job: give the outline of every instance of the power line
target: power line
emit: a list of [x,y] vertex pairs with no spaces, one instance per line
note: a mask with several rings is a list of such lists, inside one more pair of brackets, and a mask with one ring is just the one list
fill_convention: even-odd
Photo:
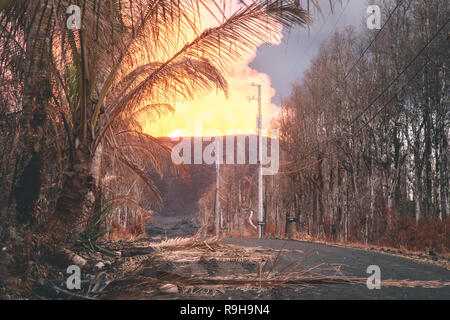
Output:
[[[368,107],[364,109],[361,113],[350,122],[349,126],[353,124],[366,112],[368,111],[379,98],[385,94],[385,93],[400,77],[415,61],[429,45],[448,23],[448,19],[443,25],[433,36],[430,40],[418,53],[408,64],[386,88],[370,103]],[[388,18],[386,22],[379,31],[377,35],[379,34],[387,23],[395,10],[398,8],[402,1],[397,4],[397,5],[393,10]],[[305,158],[317,152],[320,147],[321,146],[317,146],[314,151],[311,152],[304,157]],[[364,54],[374,41],[376,37],[366,49],[363,54],[354,65],[355,66],[361,59]],[[321,143],[326,144],[337,140],[334,138],[329,140]],[[353,68],[348,72],[346,77],[342,80],[345,81],[347,77]]]
[[365,54],[372,45],[377,39],[380,34],[384,28],[390,20],[394,13],[400,6],[403,2],[403,0],[400,0],[397,4],[395,8],[392,10],[387,19],[381,28],[376,34],[375,36],[369,44],[365,49],[361,55],[357,60],[352,66],[346,74],[343,80],[344,81],[346,80],[349,75],[354,69],[356,66],[361,60]]
[[[417,71],[413,77],[399,90],[393,95],[389,101],[382,106],[371,118],[347,138],[344,142],[348,142],[352,138],[358,136],[367,125],[374,119],[397,97],[400,92],[412,82],[428,63],[428,60],[421,69]],[[338,150],[335,150],[328,153],[324,156],[317,160],[306,165],[301,168],[289,171],[279,172],[279,174],[291,174],[300,172],[315,166],[332,155],[338,152]]]
[[[393,15],[403,2],[405,0],[400,0],[397,4],[395,8],[391,11],[387,19],[382,26],[378,31],[375,36],[356,61],[349,70],[344,77],[342,81],[345,82],[350,74],[361,60],[367,52],[368,50],[376,40],[390,20]],[[345,11],[349,3],[349,1],[348,1],[344,9],[341,13],[336,22],[332,30],[336,27],[341,17]],[[332,143],[333,140],[328,141]],[[309,49],[305,53],[309,52]],[[310,46],[308,49],[312,47]],[[321,28],[319,31],[320,32]]]
[[347,0],[347,2],[343,10],[339,16],[331,30],[332,31],[336,28],[339,22],[347,8],[350,2],[350,0]]
[[414,57],[402,70],[389,84],[388,86],[384,88],[382,92],[375,98],[371,104],[367,107],[356,117],[353,119],[352,123],[357,120],[366,112],[371,108],[373,104],[389,90],[393,85],[407,70],[428,47],[431,43],[438,35],[444,28],[447,24],[449,20],[447,19],[446,23],[444,23],[441,27],[433,36],[427,43]]
[[[317,38],[320,34],[322,30],[326,24],[326,22],[322,24],[317,32],[314,36],[308,48],[303,54],[305,57],[310,50],[315,42]],[[350,1],[351,0],[347,0],[346,6],[343,9],[341,13],[337,19],[333,27],[331,28],[330,32],[332,32],[335,28],[339,22],[347,8]],[[331,15],[333,10],[330,10],[326,18],[324,19],[327,20]]]
[[[382,91],[361,113],[351,121],[350,125],[351,125],[373,106],[379,98],[383,96],[392,86],[406,71],[428,47],[439,34],[445,27],[448,24],[449,20],[448,18],[447,20],[439,29],[430,39],[426,44],[403,69],[390,83],[387,87],[385,87]],[[346,141],[353,137],[358,135],[362,129],[366,127],[380,112],[385,109],[402,90],[422,71],[424,67],[428,64],[429,60],[428,60],[403,87],[385,104],[368,121],[354,133],[349,136]],[[296,173],[311,167],[321,162],[336,151],[334,151],[304,167],[299,169],[286,172],[282,172],[279,174],[287,174]],[[333,140],[325,142],[326,144],[338,140],[334,139]],[[306,156],[304,159],[308,156],[316,152],[316,150]]]

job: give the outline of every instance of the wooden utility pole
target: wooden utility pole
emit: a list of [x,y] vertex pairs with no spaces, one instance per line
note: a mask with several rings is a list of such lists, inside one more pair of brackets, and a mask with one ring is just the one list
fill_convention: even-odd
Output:
[[215,152],[216,160],[216,180],[215,201],[215,219],[216,233],[216,237],[219,237],[220,231],[219,232],[220,224],[219,214],[220,204],[219,194],[220,180],[220,170],[219,153],[220,155],[219,148],[219,144],[216,138],[216,148]]
[[257,119],[258,141],[258,199],[258,222],[259,238],[262,239],[263,235],[263,227],[264,223],[263,214],[263,192],[262,169],[262,121],[261,98],[261,85],[253,83],[252,85],[258,87],[258,114]]

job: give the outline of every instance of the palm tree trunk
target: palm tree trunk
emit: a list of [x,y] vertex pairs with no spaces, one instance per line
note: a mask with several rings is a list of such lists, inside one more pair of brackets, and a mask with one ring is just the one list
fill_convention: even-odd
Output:
[[62,191],[57,201],[55,211],[47,225],[47,230],[52,239],[58,242],[62,242],[74,240],[75,236],[79,233],[81,227],[80,222],[82,218],[83,206],[85,199],[89,191],[93,189],[94,181],[91,174],[90,167],[91,156],[86,148],[81,148],[75,151],[74,163],[65,173],[65,179]]

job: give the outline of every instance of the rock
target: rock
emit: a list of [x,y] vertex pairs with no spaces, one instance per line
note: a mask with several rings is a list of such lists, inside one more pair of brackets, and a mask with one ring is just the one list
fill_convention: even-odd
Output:
[[178,293],[178,289],[177,285],[171,284],[167,284],[163,285],[159,288],[162,293],[173,294],[174,294]]
[[99,261],[96,265],[95,263],[95,267],[96,267],[100,270],[104,268],[105,264],[104,263],[100,261],[100,263]]
[[86,259],[85,259],[78,255],[67,249],[62,250],[64,251],[64,252],[67,256],[69,260],[80,267],[81,267],[85,266],[87,262]]
[[87,263],[87,260],[75,253],[67,249],[63,249],[63,250],[56,252],[55,254],[48,257],[48,261],[53,265],[59,268],[64,269],[65,269],[71,265],[76,265],[80,267],[84,267]]

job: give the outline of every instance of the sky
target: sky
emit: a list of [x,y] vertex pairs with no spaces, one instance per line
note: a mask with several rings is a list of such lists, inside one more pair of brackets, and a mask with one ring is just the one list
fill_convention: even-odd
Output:
[[332,35],[337,30],[342,30],[349,25],[354,25],[357,30],[365,25],[363,23],[369,15],[365,13],[368,5],[366,0],[349,0],[348,3],[344,0],[342,5],[337,4],[332,13],[327,0],[318,0],[324,2],[323,9],[323,17],[317,16],[314,17],[314,23],[311,27],[309,33],[306,28],[297,27],[289,31],[284,30],[282,43],[279,45],[270,45],[264,44],[258,48],[255,59],[248,65],[253,69],[266,74],[270,77],[272,87],[276,92],[274,97],[272,97],[272,103],[281,106],[281,100],[289,96],[293,84],[297,81],[301,80],[302,74],[309,68],[311,61],[317,54],[321,43]]
[[[263,127],[267,129],[271,126],[271,122],[281,109],[282,99],[289,96],[293,84],[301,79],[302,75],[309,67],[313,58],[317,55],[321,42],[331,37],[336,30],[343,30],[349,25],[354,25],[356,29],[364,27],[363,23],[369,16],[366,12],[368,5],[367,0],[342,0],[342,5],[336,2],[333,12],[329,5],[329,0],[318,0],[321,4],[323,11],[323,15],[313,15],[314,22],[309,31],[303,27],[297,27],[273,36],[270,44],[262,44],[257,48],[242,55],[241,59],[235,61],[229,70],[224,75],[229,85],[229,98],[225,97],[223,93],[217,91],[200,93],[191,101],[175,101],[175,113],[163,117],[157,121],[144,124],[144,132],[156,136],[210,136],[236,134],[252,134],[256,133],[257,101],[248,98],[257,96],[257,90],[251,83],[260,83],[262,90],[262,101]],[[203,19],[207,24],[216,22]],[[236,5],[239,0],[229,0]]]

